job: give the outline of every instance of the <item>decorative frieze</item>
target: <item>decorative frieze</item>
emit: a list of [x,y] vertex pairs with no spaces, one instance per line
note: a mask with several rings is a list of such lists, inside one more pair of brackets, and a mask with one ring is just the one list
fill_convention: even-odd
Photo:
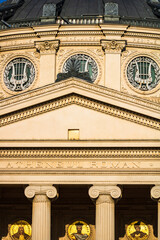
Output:
[[[22,159],[29,158],[42,158],[40,157],[47,158],[103,158],[128,158],[132,159],[134,158],[139,159],[157,158],[159,159],[160,154],[160,150],[158,149],[115,149],[105,148],[107,149],[96,148],[80,149],[76,148],[72,149],[62,148],[41,148],[41,150],[31,148],[25,149],[21,149],[19,150],[14,148],[6,149],[4,148],[0,150],[0,158],[24,158]],[[118,165],[116,166],[120,166],[120,162],[116,164]],[[125,166],[125,162],[124,160],[124,164]]]

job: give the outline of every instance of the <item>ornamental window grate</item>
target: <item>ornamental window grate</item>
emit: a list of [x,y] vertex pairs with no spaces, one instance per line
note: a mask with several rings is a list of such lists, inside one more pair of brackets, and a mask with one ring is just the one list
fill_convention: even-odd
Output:
[[142,91],[146,91],[151,90],[157,86],[160,81],[160,69],[158,65],[155,61],[148,57],[144,56],[140,56],[132,60],[129,64],[127,70],[127,75],[128,79],[132,86]]
[[25,90],[27,88],[31,85],[35,78],[35,69],[33,65],[28,59],[24,58],[15,58],[7,64],[7,65],[4,72],[4,82],[8,89],[12,91],[16,91],[16,92]]

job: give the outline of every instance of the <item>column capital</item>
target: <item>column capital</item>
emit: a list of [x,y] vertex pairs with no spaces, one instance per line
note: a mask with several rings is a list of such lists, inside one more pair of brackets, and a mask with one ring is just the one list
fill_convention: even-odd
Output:
[[101,44],[102,48],[103,49],[105,53],[113,53],[117,54],[118,53],[120,54],[125,47],[126,45],[126,41],[122,40],[101,40]]
[[151,192],[151,198],[159,200],[160,198],[160,185],[155,185],[157,186],[152,187]]
[[26,186],[25,192],[25,196],[28,198],[32,198],[36,195],[45,195],[49,198],[54,198],[58,197],[57,189],[54,186],[50,185],[31,185],[27,187]]
[[59,48],[59,40],[49,40],[45,41],[36,41],[35,44],[37,50],[41,53],[46,54],[55,53],[58,48]]
[[98,198],[100,194],[101,195],[109,195],[113,198],[115,199],[120,198],[122,193],[120,188],[118,186],[108,185],[109,186],[104,185],[100,186],[99,185],[96,185],[92,186],[89,190],[89,196],[94,199]]

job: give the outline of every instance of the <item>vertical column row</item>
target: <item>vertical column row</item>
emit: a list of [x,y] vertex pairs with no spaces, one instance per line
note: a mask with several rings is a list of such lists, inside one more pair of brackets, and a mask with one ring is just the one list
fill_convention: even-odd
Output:
[[158,186],[154,186],[151,190],[151,197],[154,199],[158,200],[158,239],[160,239],[160,185],[156,185]]
[[55,198],[58,196],[56,187],[51,186],[28,186],[25,190],[25,194],[27,198],[32,198],[34,197],[33,201],[32,214],[32,240],[43,240],[45,239],[50,240],[51,236],[50,237],[51,227],[51,204],[49,198]]
[[97,199],[96,202],[96,240],[115,240],[115,201],[112,199],[116,199],[121,197],[121,190],[119,187],[115,186],[92,186],[89,190],[89,196],[93,199]]

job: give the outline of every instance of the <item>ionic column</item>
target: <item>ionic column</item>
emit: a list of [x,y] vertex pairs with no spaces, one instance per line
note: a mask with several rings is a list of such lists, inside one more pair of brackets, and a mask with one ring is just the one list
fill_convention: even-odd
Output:
[[126,42],[122,40],[101,40],[101,44],[103,49],[105,53],[105,85],[106,87],[114,89],[120,91],[121,81],[121,53],[124,48],[126,44]]
[[57,40],[52,40],[50,41],[39,41],[35,42],[36,48],[39,53],[40,63],[40,77],[39,82],[40,86],[43,86],[49,84],[54,83],[56,79],[56,53],[59,46],[59,41]]
[[32,198],[34,197],[33,201],[32,210],[32,240],[50,240],[51,224],[51,203],[49,199],[49,198],[53,198],[57,197],[57,190],[55,187],[51,186],[31,186],[33,185],[29,186],[25,189],[25,194],[27,198]]
[[115,203],[113,199],[113,198],[116,199],[120,197],[121,195],[121,190],[119,187],[115,186],[92,186],[89,190],[89,196],[93,199],[97,199],[96,202],[96,240],[115,240]]
[[160,239],[160,185],[156,185],[158,186],[154,186],[151,190],[151,198],[158,200],[158,239]]

